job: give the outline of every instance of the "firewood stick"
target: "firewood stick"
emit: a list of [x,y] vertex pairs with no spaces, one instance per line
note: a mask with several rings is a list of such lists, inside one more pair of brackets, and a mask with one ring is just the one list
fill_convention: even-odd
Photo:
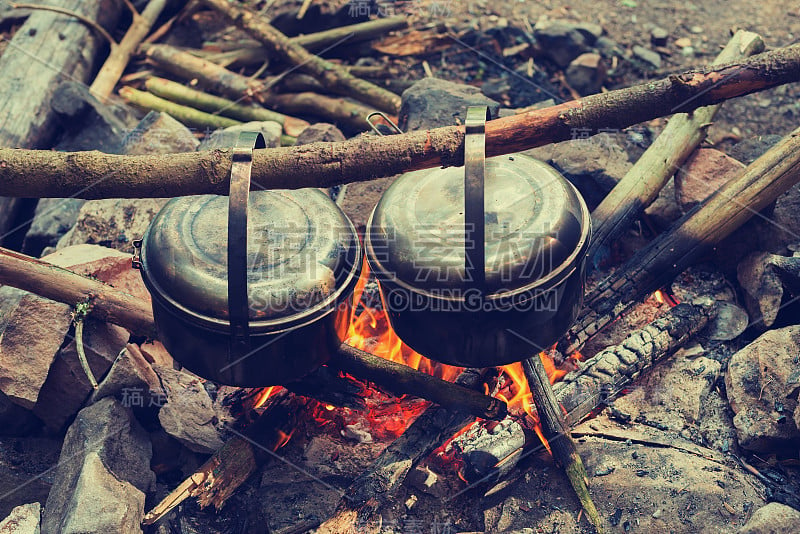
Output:
[[318,79],[323,85],[332,91],[341,94],[346,94],[388,113],[398,114],[400,106],[400,97],[374,84],[357,78],[341,67],[312,54],[300,45],[295,43],[256,14],[249,10],[230,3],[226,0],[201,0],[203,4],[222,14],[261,43],[275,56]]
[[[589,96],[583,99],[487,122],[487,157],[506,154],[572,138],[575,129],[620,128],[676,112],[684,112],[800,79],[800,44],[761,54],[740,62],[697,70],[627,88]],[[90,152],[75,153],[10,149],[0,149],[0,195],[23,197],[135,198],[175,196],[213,193],[226,194],[233,150],[222,149],[176,155],[123,156]],[[299,147],[257,150],[254,154],[253,181],[266,188],[285,189],[324,187],[390,176],[407,171],[442,166],[457,166],[463,163],[464,126],[452,126],[384,137],[357,138],[338,143],[315,143]]]
[[[152,310],[148,302],[139,299],[101,282],[21,254],[0,247],[0,284],[16,287],[53,300],[74,306],[85,302],[89,308],[88,314],[128,329],[137,334],[153,338],[157,336]],[[381,385],[386,383],[387,387],[399,394],[408,393],[434,402],[441,401],[450,406],[465,407],[479,417],[497,417],[505,408],[503,403],[494,398],[472,392],[455,384],[431,376],[406,366],[383,364],[379,358],[345,345],[339,352],[333,355],[330,364],[347,370],[356,378],[361,378],[360,373],[365,373],[365,379]],[[392,377],[392,372],[400,373]]]
[[[565,415],[565,421],[568,427],[574,427],[592,413],[601,409],[620,392],[653,366],[671,355],[708,324],[717,312],[711,300],[694,303],[681,303],[667,311],[646,326],[631,332],[619,344],[606,347],[587,360],[579,363],[580,367],[564,376],[561,380],[553,385],[554,394]],[[481,449],[479,456],[482,465],[468,465],[464,475],[470,483],[492,483],[510,474],[511,470],[533,451],[529,447],[540,442],[532,439],[519,449],[505,448],[499,443],[495,452]],[[459,447],[467,457],[473,449],[471,441],[461,441]],[[512,425],[513,414],[499,424]],[[491,453],[496,461],[486,459]]]
[[711,196],[687,214],[667,232],[658,237],[631,257],[629,261],[604,280],[586,297],[583,309],[565,337],[559,342],[558,347],[562,354],[570,354],[581,347],[594,334],[660,286],[668,282],[710,250],[742,224],[800,181],[800,127],[745,168],[740,176],[729,181]]
[[132,55],[150,30],[167,4],[167,0],[150,0],[145,8],[141,13],[133,12],[131,25],[121,41],[117,45],[112,45],[107,59],[98,72],[89,89],[91,93],[101,100],[105,100],[112,94],[113,90],[129,62]]
[[[382,36],[391,31],[403,29],[408,26],[408,20],[404,15],[377,19],[290,38],[291,42],[299,45],[312,52],[334,45],[340,42],[349,45]],[[223,58],[228,64],[247,65],[261,64],[269,54],[269,50],[257,41],[248,40],[241,43],[239,47],[207,58],[216,61]],[[344,66],[353,76],[362,77],[370,77],[363,74],[379,71],[385,71],[385,67],[367,67],[368,70]]]
[[215,63],[174,47],[162,44],[146,46],[146,56],[148,61],[160,69],[166,71],[187,81],[196,79],[200,86],[204,87],[214,93],[238,100],[244,97],[253,97],[265,91],[265,84],[261,81],[252,79],[229,70]]
[[[432,406],[420,415],[405,431],[401,436],[385,449],[375,461],[348,486],[333,516],[325,521],[316,532],[320,534],[366,534],[379,531],[378,523],[373,520],[381,506],[390,502],[410,470],[456,432],[472,421],[473,417],[463,412],[454,412],[438,406]],[[459,385],[472,388],[479,387],[482,382],[482,370],[467,369],[455,381]]]
[[[620,236],[653,200],[678,168],[682,165],[706,136],[706,131],[722,104],[697,109],[690,113],[677,113],[670,118],[668,124],[646,151],[592,213],[593,234],[588,253],[588,258],[593,258],[602,247]],[[740,29],[734,35],[711,65],[721,65],[762,52],[765,45],[760,36]]]
[[173,81],[156,77],[149,77],[144,84],[148,91],[162,98],[210,113],[214,113],[242,121],[271,121],[279,123],[287,134],[296,137],[310,124],[306,121],[289,116],[258,106],[244,105],[230,100],[203,92]]
[[523,361],[522,365],[527,382],[532,393],[543,435],[556,462],[565,472],[588,518],[599,533],[603,532],[602,521],[589,492],[588,485],[588,478],[585,467],[574,443],[568,432],[561,408],[554,393],[540,355],[536,355]]
[[198,79],[200,85],[215,93],[222,94],[239,101],[246,95],[254,98],[261,103],[290,114],[309,114],[316,115],[361,131],[369,131],[370,127],[365,118],[376,109],[340,98],[335,98],[314,93],[305,92],[294,94],[274,94],[268,89],[279,82],[277,78],[269,82],[256,81],[228,70],[211,62],[167,45],[155,45],[148,48],[148,58],[160,68],[176,76],[186,80]]
[[450,382],[443,381],[426,374],[420,376],[411,368],[405,365],[393,362],[348,345],[344,343],[339,350],[336,358],[331,364],[337,368],[363,380],[371,381],[396,394],[408,394],[427,399],[443,407],[466,412],[481,418],[499,420],[507,416],[507,405],[499,399],[490,397]]
[[140,108],[167,113],[187,126],[191,127],[217,129],[243,124],[240,121],[219,115],[210,114],[191,107],[179,104],[147,92],[138,90],[126,85],[119,90],[119,95],[128,102]]
[[299,92],[301,93],[267,94],[263,95],[263,101],[268,105],[285,113],[298,114],[308,114],[318,116],[343,125],[358,131],[369,131],[371,128],[365,117],[375,110],[359,103],[350,101],[344,98],[331,97],[311,92]]

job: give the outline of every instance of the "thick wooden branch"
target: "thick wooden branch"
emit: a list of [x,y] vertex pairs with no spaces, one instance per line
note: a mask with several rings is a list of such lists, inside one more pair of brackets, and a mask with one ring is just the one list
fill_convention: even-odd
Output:
[[52,300],[74,306],[79,303],[86,302],[90,305],[90,315],[99,319],[122,326],[140,335],[152,338],[156,337],[153,315],[150,303],[119,290],[98,280],[83,276],[68,270],[0,247],[0,284],[19,288],[39,295]]
[[565,337],[557,345],[562,354],[570,354],[579,349],[593,335],[639,301],[670,280],[711,250],[716,244],[794,185],[800,181],[800,127],[743,170],[741,175],[727,183],[700,205],[689,213],[668,232],[661,235],[639,251],[625,264],[604,280],[586,297],[583,309]]
[[[588,258],[593,258],[598,250],[621,235],[649,204],[653,202],[669,179],[694,151],[706,136],[706,130],[720,108],[718,104],[694,110],[690,113],[677,113],[671,117],[667,126],[623,178],[603,200],[592,213],[593,235],[588,254]],[[731,39],[714,61],[714,65],[724,64],[764,51],[764,43],[760,36],[740,29]]]
[[[622,128],[658,117],[691,110],[780,85],[800,80],[800,44],[755,56],[745,61],[697,70],[651,82],[488,122],[486,128],[487,155],[492,156],[516,152],[573,137],[578,130],[594,133],[600,128]],[[83,198],[134,197],[164,197],[209,193],[226,194],[232,151],[220,149],[212,151],[171,155],[123,156],[92,152],[70,153],[0,149],[0,195],[23,197],[78,197]],[[463,164],[464,127],[453,126],[380,138],[359,138],[339,143],[323,143],[255,151],[253,174],[254,187],[285,189],[328,186],[377,178],[417,169]]]

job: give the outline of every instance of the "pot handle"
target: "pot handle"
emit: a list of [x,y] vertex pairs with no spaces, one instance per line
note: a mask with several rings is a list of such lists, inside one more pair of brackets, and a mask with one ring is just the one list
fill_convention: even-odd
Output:
[[238,354],[249,347],[249,314],[248,291],[247,244],[248,205],[251,180],[253,150],[267,147],[262,133],[252,132],[241,132],[233,151],[230,180],[228,216],[228,244],[227,249],[228,273],[228,306],[232,354]]
[[466,282],[479,291],[481,295],[485,293],[485,230],[484,197],[485,155],[485,122],[490,119],[489,108],[485,106],[472,106],[467,109],[465,124],[466,129],[465,142],[465,178],[464,182],[465,196],[465,262]]

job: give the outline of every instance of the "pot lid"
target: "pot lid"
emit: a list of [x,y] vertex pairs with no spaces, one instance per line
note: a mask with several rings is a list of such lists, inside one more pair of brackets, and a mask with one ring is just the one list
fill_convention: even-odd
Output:
[[[484,202],[486,277],[485,292],[490,294],[549,287],[568,274],[582,258],[590,232],[590,219],[587,207],[575,188],[551,166],[523,154],[486,158]],[[470,287],[465,267],[464,167],[451,167],[406,173],[396,180],[385,193],[373,212],[368,225],[366,243],[370,264],[377,274],[418,291],[433,291],[456,297],[459,292]]]
[[[329,308],[360,267],[360,250],[356,231],[344,214],[324,193],[317,189],[253,191],[249,197],[247,252],[249,321],[270,321],[309,315]],[[169,201],[155,217],[143,239],[141,257],[143,275],[151,291],[192,315],[214,322],[229,320],[227,276],[228,196],[201,195],[175,198]]]

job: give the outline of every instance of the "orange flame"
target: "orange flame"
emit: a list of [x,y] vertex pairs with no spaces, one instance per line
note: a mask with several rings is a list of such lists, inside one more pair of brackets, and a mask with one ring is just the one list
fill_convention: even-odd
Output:
[[[429,406],[427,401],[402,397],[398,399],[365,385],[361,394],[368,408],[366,415],[347,409],[340,409],[327,404],[318,403],[310,407],[312,421],[320,427],[335,427],[342,428],[346,425],[360,424],[366,422],[372,435],[379,438],[396,438]],[[402,364],[444,380],[453,381],[463,369],[458,367],[438,363],[423,356],[404,344],[392,329],[385,311],[371,308],[364,303],[361,312],[351,318],[345,342],[357,348],[394,362]],[[531,394],[520,362],[501,367],[494,395],[507,403],[510,413],[520,416],[526,413],[530,424],[538,433],[546,446],[546,441],[539,431]],[[560,379],[568,372],[556,367],[553,360],[547,353],[543,353],[542,361],[552,384]],[[366,265],[354,291],[354,301],[360,303],[369,275]],[[255,407],[263,405],[269,397],[281,390],[278,385],[260,391]],[[575,353],[570,359],[582,359],[581,354]],[[469,425],[449,439],[448,443],[456,436],[467,429]],[[491,394],[487,385],[484,392]]]

